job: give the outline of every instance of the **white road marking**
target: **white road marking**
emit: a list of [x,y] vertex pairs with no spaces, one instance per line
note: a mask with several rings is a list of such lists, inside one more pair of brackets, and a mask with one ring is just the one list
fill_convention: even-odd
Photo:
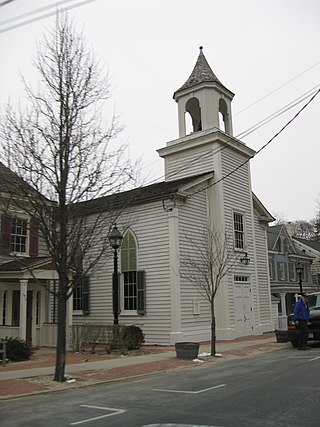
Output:
[[318,357],[315,357],[311,359],[309,359],[309,361],[313,361],[319,359],[320,359],[320,356],[316,356]]
[[104,407],[95,406],[91,405],[87,405],[83,404],[85,405],[79,405],[82,407],[86,407],[86,408],[103,410],[107,411],[111,411],[111,413],[83,420],[76,422],[71,423],[70,425],[77,425],[96,420],[112,416],[121,414],[125,412],[126,412],[126,410],[114,408]]
[[194,394],[197,394],[205,392],[211,390],[220,388],[226,386],[226,384],[221,384],[216,386],[215,386],[197,391],[189,391],[179,390],[161,389],[153,389],[153,391],[165,392],[174,393]]

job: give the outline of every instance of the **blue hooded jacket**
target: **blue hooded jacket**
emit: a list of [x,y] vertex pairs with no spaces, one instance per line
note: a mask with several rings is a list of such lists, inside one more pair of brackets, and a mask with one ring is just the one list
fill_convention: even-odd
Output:
[[310,310],[308,304],[303,302],[300,298],[295,305],[294,310],[294,320],[309,320],[310,316]]

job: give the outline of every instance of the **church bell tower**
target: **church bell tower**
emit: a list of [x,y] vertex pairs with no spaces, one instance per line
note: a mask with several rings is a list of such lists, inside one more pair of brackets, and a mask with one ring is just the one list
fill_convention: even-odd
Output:
[[203,47],[200,45],[200,52],[197,61],[191,74],[185,83],[174,93],[173,97],[178,104],[179,138],[183,137],[188,134],[186,124],[187,115],[190,115],[191,123],[191,132],[196,132],[213,128],[219,129],[232,136],[233,131],[232,128],[231,102],[235,95],[223,85],[216,76],[210,67],[203,53]]

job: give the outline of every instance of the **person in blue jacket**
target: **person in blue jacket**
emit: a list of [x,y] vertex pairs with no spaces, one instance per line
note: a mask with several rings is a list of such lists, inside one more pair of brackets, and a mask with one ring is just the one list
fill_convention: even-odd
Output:
[[296,325],[299,329],[299,333],[298,348],[300,350],[306,350],[311,348],[307,346],[308,334],[309,334],[308,323],[310,316],[310,310],[308,305],[307,294],[302,293],[299,298],[295,305],[294,310],[294,320]]

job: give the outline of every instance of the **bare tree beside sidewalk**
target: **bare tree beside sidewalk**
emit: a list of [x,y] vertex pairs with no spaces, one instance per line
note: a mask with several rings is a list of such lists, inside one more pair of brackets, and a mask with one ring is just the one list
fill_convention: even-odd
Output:
[[[49,30],[38,50],[34,65],[39,77],[39,86],[35,90],[25,82],[25,90],[29,103],[27,109],[15,111],[11,105],[6,106],[5,115],[1,121],[1,154],[8,167],[34,188],[36,192],[28,191],[28,187],[19,186],[19,198],[13,190],[10,202],[29,214],[32,219],[30,227],[42,237],[60,279],[57,293],[58,331],[55,374],[54,380],[64,382],[66,346],[66,325],[67,301],[76,286],[70,275],[71,270],[82,274],[89,273],[109,247],[107,236],[115,218],[97,215],[94,220],[85,216],[85,201],[116,192],[134,182],[138,169],[138,162],[132,163],[126,154],[126,145],[119,142],[117,136],[121,130],[116,116],[111,114],[110,124],[103,125],[101,115],[103,103],[110,95],[110,85],[108,77],[103,75],[98,63],[89,49],[82,33],[77,33],[74,25],[65,14],[57,14],[55,27]],[[80,202],[82,215],[76,215],[70,210],[70,206]],[[83,266],[82,259],[88,260]]]
[[195,237],[185,236],[193,250],[188,253],[182,254],[180,263],[181,265],[180,275],[189,282],[210,305],[211,319],[211,355],[216,356],[216,329],[215,306],[215,300],[218,290],[227,274],[235,269],[239,262],[240,254],[234,251],[234,244],[231,234],[227,232],[220,232],[214,229],[209,223],[199,230]]

